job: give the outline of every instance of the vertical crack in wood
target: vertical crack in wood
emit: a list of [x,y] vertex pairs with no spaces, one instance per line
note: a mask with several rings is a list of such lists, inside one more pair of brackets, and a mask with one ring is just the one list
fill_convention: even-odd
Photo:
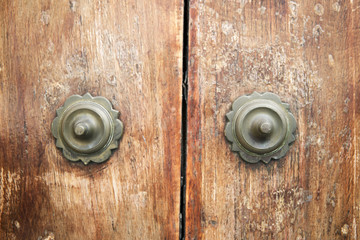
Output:
[[187,108],[188,86],[188,68],[189,34],[189,0],[185,0],[184,5],[183,20],[184,18],[183,27],[183,67],[182,90],[182,113],[181,142],[181,179],[180,204],[179,235],[179,239],[185,239],[185,230],[186,198],[186,172],[187,142]]

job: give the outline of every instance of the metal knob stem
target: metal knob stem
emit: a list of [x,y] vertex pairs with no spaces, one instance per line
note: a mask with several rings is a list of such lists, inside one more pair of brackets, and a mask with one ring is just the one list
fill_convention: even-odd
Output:
[[254,135],[260,134],[260,136],[265,136],[269,135],[272,131],[273,130],[273,126],[272,126],[271,122],[267,121],[267,119],[263,119],[259,122],[257,123],[254,123],[251,130]]
[[79,136],[86,136],[89,131],[89,126],[86,125],[86,123],[81,122],[77,124],[76,124],[74,128],[74,132],[77,136],[81,137]]

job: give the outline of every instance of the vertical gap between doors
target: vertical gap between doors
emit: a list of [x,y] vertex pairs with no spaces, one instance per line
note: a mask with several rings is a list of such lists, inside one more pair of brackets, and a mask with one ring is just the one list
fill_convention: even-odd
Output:
[[187,118],[188,80],[188,69],[189,33],[189,0],[184,0],[184,8],[183,32],[183,60],[182,64],[183,69],[182,88],[182,115],[181,138],[181,182],[180,199],[180,203],[179,238],[180,240],[185,239],[186,203],[186,176],[187,138]]

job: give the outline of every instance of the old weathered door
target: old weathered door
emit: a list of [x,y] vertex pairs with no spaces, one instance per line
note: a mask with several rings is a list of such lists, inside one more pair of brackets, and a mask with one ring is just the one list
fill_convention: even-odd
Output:
[[[360,197],[359,180],[360,101],[359,97],[360,65],[360,2],[356,0],[302,0],[196,0],[176,1],[148,0],[105,1],[59,0],[12,1],[0,0],[0,239],[180,239],[328,239],[358,239]],[[236,97],[254,92],[274,92],[288,103],[297,121],[296,140],[285,157],[268,163],[248,164],[232,152],[224,134],[227,113]],[[107,161],[98,165],[67,161],[56,147],[50,127],[58,109],[70,95],[87,93],[108,98],[126,126],[119,147]]]
[[[182,2],[136,0],[122,1],[87,1],[63,0],[11,1],[1,0],[0,5],[0,208],[0,239],[179,239],[181,124],[182,66],[182,44],[183,6]],[[107,97],[119,113],[126,128],[119,147],[107,163],[84,166],[81,162],[73,163],[64,159],[60,150],[56,148],[50,129],[51,123],[56,115],[56,109],[63,105],[66,98],[74,94],[84,94],[88,92],[93,95]]]
[[[190,0],[189,39],[189,85],[186,188],[186,239],[359,239],[358,227],[359,221],[359,173],[360,101],[359,97],[360,35],[360,2],[355,0],[343,1],[282,0],[196,1]],[[249,164],[239,159],[237,155],[230,151],[229,143],[224,139],[225,115],[230,109],[232,101],[242,94],[248,94],[254,92],[274,92],[290,105],[298,124],[297,139],[285,158],[265,164]]]

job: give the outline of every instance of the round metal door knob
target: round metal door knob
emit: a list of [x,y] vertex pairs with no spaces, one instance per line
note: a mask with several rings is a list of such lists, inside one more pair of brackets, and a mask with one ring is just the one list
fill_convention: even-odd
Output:
[[275,94],[267,92],[262,94],[255,92],[253,94],[242,96],[235,100],[232,105],[232,110],[226,115],[229,122],[225,126],[225,136],[232,144],[232,151],[238,152],[241,158],[247,162],[254,163],[261,161],[267,163],[272,159],[278,159],[284,157],[289,149],[289,145],[295,141],[296,120],[290,111],[288,104],[281,102],[280,98]]
[[78,95],[73,95],[66,100],[63,106],[56,110],[57,116],[53,121],[51,128],[53,136],[56,138],[56,147],[63,149],[63,154],[69,161],[76,161],[80,160],[87,165],[90,161],[99,163],[107,160],[111,154],[111,150],[118,147],[118,142],[123,132],[123,124],[118,118],[119,112],[113,109],[110,102],[105,97],[93,97],[88,93],[82,96]]

